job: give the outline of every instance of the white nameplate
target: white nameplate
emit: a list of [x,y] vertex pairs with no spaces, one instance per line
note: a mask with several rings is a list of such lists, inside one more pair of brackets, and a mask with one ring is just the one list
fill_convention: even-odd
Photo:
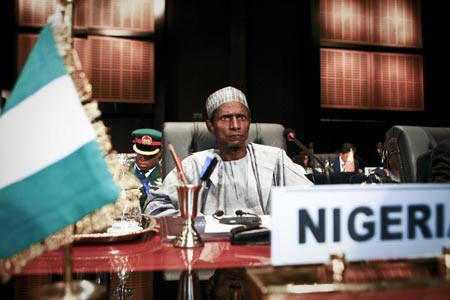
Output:
[[311,187],[278,187],[272,189],[271,198],[272,229],[271,236],[271,263],[276,266],[286,265],[325,263],[331,254],[344,253],[346,261],[431,257],[441,255],[443,246],[450,246],[450,184],[390,184],[364,185],[347,184],[343,185],[319,185]]

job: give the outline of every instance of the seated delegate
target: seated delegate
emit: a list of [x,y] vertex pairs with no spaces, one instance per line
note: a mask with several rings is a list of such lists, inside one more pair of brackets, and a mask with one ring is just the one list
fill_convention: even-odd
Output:
[[[206,123],[209,132],[217,138],[218,149],[211,149],[195,153],[184,159],[182,164],[188,183],[193,184],[199,184],[201,172],[207,158],[218,158],[218,163],[206,184],[199,197],[199,209],[202,214],[211,215],[220,210],[229,215],[233,214],[239,209],[256,214],[270,214],[269,194],[272,186],[310,186],[314,184],[305,177],[304,170],[290,159],[285,151],[280,148],[246,142],[249,132],[251,120],[250,112],[245,95],[238,89],[231,87],[226,87],[211,94],[206,101],[207,118]],[[182,184],[175,168],[167,175],[159,189],[152,191],[144,206],[145,213],[156,216],[171,215],[178,214],[178,196],[176,186]]]

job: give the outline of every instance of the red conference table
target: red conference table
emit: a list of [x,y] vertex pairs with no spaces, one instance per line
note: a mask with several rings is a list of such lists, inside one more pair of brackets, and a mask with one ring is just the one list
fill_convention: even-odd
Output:
[[[148,273],[154,271],[200,270],[234,268],[244,268],[270,266],[270,245],[231,245],[228,240],[205,241],[204,246],[192,248],[181,248],[175,247],[170,243],[162,242],[159,234],[154,232],[148,232],[133,240],[114,242],[84,243],[74,243],[72,251],[72,270],[76,277],[86,278],[86,276],[97,277],[101,274],[111,274],[126,270],[131,276],[127,286],[133,286],[132,280],[139,281],[146,281],[147,287],[139,291],[137,287],[135,298],[140,300],[140,295],[147,294],[153,285],[147,281],[152,280]],[[20,280],[21,286],[19,292],[16,285],[16,294],[45,283],[49,276],[64,274],[64,249],[58,249],[44,254],[29,262],[16,276],[16,282]],[[44,277],[44,282],[36,280],[37,276]],[[117,278],[112,275],[111,280]],[[141,299],[146,299],[143,295]]]
[[[211,241],[205,242],[205,246],[192,248],[178,248],[169,243],[161,242],[159,234],[153,233],[147,233],[136,240],[107,243],[86,243],[74,244],[72,256],[73,273],[82,273],[118,272],[126,261],[128,270],[137,272],[148,271],[186,270],[190,261],[192,269],[242,268],[265,266],[270,266],[270,245],[231,245],[228,240]],[[33,260],[24,267],[20,274],[24,275],[37,274],[54,274],[63,273],[63,251],[59,249],[42,255]]]
[[[96,275],[116,273],[124,269],[136,278],[135,283],[128,281],[127,285],[135,290],[134,299],[145,299],[152,289],[151,278],[145,276],[154,271],[189,270],[189,263],[192,270],[199,270],[233,268],[247,268],[251,277],[273,280],[278,284],[294,281],[290,279],[285,282],[281,279],[290,272],[294,274],[304,272],[304,268],[297,269],[289,267],[272,269],[270,265],[270,245],[247,245],[243,246],[231,245],[229,240],[207,241],[203,247],[189,248],[178,248],[169,243],[161,242],[160,234],[149,232],[134,240],[118,242],[75,244],[73,248],[72,263],[74,274],[92,274]],[[439,279],[439,284],[425,288],[427,280],[436,280],[435,276],[429,279],[430,273],[421,262],[418,269],[412,264],[400,262],[403,269],[398,270],[402,281],[406,278],[412,279],[418,274],[425,274],[424,280],[425,284],[419,281],[418,289],[394,289],[393,292],[381,290],[379,295],[385,295],[391,293],[397,293],[398,299],[404,299],[406,295],[411,299],[424,299],[420,295],[429,294],[431,299],[448,299],[449,293],[448,281]],[[27,264],[17,276],[32,278],[39,275],[62,274],[64,270],[63,258],[64,254],[62,249],[46,253]],[[368,263],[349,268],[349,274],[373,274],[371,267]],[[280,299],[303,299],[301,294],[297,295],[286,293],[286,297]],[[118,284],[115,276],[110,276],[111,280],[116,280],[110,287],[110,294]],[[30,285],[29,281],[21,281],[22,289],[29,290]],[[346,299],[350,296],[344,293],[333,295],[339,299]],[[315,295],[319,299],[326,299],[328,293],[321,295]],[[263,295],[257,294],[254,299],[266,299]],[[369,272],[362,272],[357,268],[368,268]],[[363,277],[362,284],[373,284],[370,280],[366,283]],[[256,293],[257,289],[252,286],[251,291]],[[314,274],[319,270],[320,266],[314,269]],[[295,275],[298,280],[305,277]],[[148,286],[141,286],[144,280]],[[380,266],[390,266],[389,262]],[[282,272],[276,275],[270,272]],[[391,266],[396,269],[394,261]],[[301,286],[308,282],[300,282]],[[432,269],[437,269],[433,265]]]

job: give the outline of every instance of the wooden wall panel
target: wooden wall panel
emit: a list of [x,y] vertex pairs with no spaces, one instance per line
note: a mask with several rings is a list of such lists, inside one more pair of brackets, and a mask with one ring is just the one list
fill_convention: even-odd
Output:
[[88,15],[89,4],[90,0],[76,0],[75,3],[75,7],[74,14],[73,19],[74,17],[74,28],[77,29],[87,29],[89,25],[89,13]]
[[369,108],[369,54],[361,51],[338,50],[334,49],[322,49],[321,52],[321,106],[325,108],[329,107],[336,108],[358,108],[365,109]]
[[376,109],[383,110],[418,111],[424,111],[423,72],[422,56],[418,55],[387,53],[378,53],[333,49],[321,49],[321,107],[326,108]]
[[[56,5],[59,1],[57,0],[18,0],[18,25],[21,26],[38,27],[42,27],[46,25],[48,17],[54,13]],[[87,29],[88,25],[87,11],[88,5],[89,0],[75,0],[74,23],[74,29]]]
[[422,57],[418,55],[394,54],[384,53],[373,54],[374,68],[378,71],[374,73],[374,108],[379,109],[411,111],[424,111],[423,79],[422,77],[423,69]]
[[113,102],[146,103],[154,103],[154,82],[153,78],[154,70],[154,43],[145,41],[135,41],[127,39],[93,36],[89,38],[91,63],[90,76],[94,89],[94,96],[98,101]]
[[17,41],[18,45],[17,46],[17,65],[16,63],[17,68],[16,70],[19,75],[37,39],[38,35],[36,34],[18,34]]
[[57,0],[18,0],[18,24],[21,26],[42,27],[46,24],[48,16],[53,14]]
[[373,39],[374,44],[398,47],[414,47],[418,48],[422,47],[421,30],[420,1],[416,0],[378,0],[373,2],[373,26],[374,30]]
[[320,37],[322,42],[332,42],[358,44],[367,44],[394,47],[403,47],[422,48],[421,27],[420,0],[320,0]]
[[121,0],[97,0],[95,1],[90,1],[90,6],[89,10],[91,17],[90,28],[103,29],[129,30],[135,32],[154,32],[153,0],[129,0],[125,1]]
[[[78,53],[84,69],[93,87],[93,95],[98,101],[113,102],[143,103],[150,104],[154,103],[154,42],[152,37],[145,39],[133,39],[133,33],[152,33],[154,29],[153,0],[76,0],[75,4],[74,19],[76,29],[85,29],[74,40],[74,46]],[[42,28],[47,22],[48,16],[54,13],[57,0],[18,0],[19,26]],[[20,33],[18,37],[18,45],[17,74],[19,74],[37,38],[37,34]],[[108,30],[123,30],[122,34],[130,35],[130,38],[113,38],[106,35]],[[105,29],[105,31],[97,31],[93,29]],[[91,34],[102,34],[98,37]]]
[[368,43],[370,40],[370,21],[369,0],[363,0],[359,1],[351,0],[322,0],[320,3],[320,24],[321,28],[320,33],[320,37],[322,41],[335,42]]
[[[18,44],[17,69],[17,74],[21,74],[20,73],[32,49],[38,38],[38,34],[18,34]],[[79,57],[81,61],[84,71],[88,74],[90,64],[89,59],[89,51],[88,47],[87,40],[82,38],[74,38],[74,46],[77,51]]]
[[[321,48],[321,107],[326,108],[367,109],[413,111],[424,111],[423,72],[422,56],[419,51],[422,46],[421,29],[420,0],[320,0],[320,36]],[[357,49],[362,51],[352,51],[347,48]],[[396,48],[394,53],[387,53],[392,51],[392,47]],[[417,54],[411,55],[411,50]]]

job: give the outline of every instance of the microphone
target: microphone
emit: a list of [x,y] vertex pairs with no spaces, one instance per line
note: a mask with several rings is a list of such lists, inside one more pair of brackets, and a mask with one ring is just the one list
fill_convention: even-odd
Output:
[[242,210],[236,210],[235,213],[237,216],[241,216],[245,214],[244,213]]
[[224,211],[222,210],[217,210],[213,215],[214,218],[218,220],[220,220],[219,216],[220,217],[224,215]]
[[246,212],[242,210],[236,210],[235,213],[238,217],[243,217],[245,215],[249,215],[255,217],[257,219],[258,223],[262,223],[262,221],[260,217],[259,216],[259,215],[249,212]]
[[214,213],[214,217],[215,216],[219,217],[224,215],[224,211],[222,210],[218,210]]
[[[236,217],[226,217],[218,218],[220,223],[226,224],[237,225],[235,224],[248,225],[260,225],[262,222],[259,216],[256,214],[251,213],[242,211],[243,210],[237,210],[235,211]],[[250,216],[243,216],[245,215],[252,215]]]
[[236,210],[235,213],[237,216],[250,215],[257,217],[259,219],[260,219],[259,215],[253,213],[247,212],[240,210]]
[[289,128],[285,128],[283,132],[283,136],[289,141],[291,142],[294,141],[295,137],[295,133],[293,129]]
[[325,164],[322,160],[313,153],[294,136],[296,136],[294,130],[290,128],[286,128],[283,132],[283,136],[287,139],[287,141],[295,143],[295,144],[312,158],[316,161],[318,162],[325,172],[328,184],[329,182],[330,184],[329,172],[330,174],[330,167]]

